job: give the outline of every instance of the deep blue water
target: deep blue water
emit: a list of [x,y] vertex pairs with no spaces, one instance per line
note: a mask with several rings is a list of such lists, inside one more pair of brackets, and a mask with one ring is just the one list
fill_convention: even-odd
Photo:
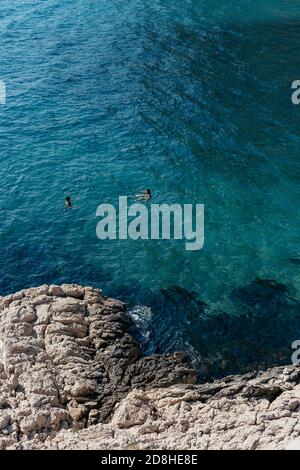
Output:
[[[296,0],[256,0],[134,0],[26,0],[20,1],[2,0],[0,6],[0,77],[7,85],[7,104],[0,107],[1,180],[0,195],[0,293],[4,295],[25,287],[47,283],[73,282],[101,287],[106,293],[128,301],[143,335],[145,352],[184,349],[191,353],[202,374],[215,375],[291,361],[291,341],[300,337],[299,277],[300,255],[299,240],[300,108],[291,103],[291,82],[300,78],[300,8]],[[183,241],[99,241],[96,236],[96,207],[103,202],[116,203],[119,195],[132,194],[144,187],[151,187],[156,203],[205,203],[205,246],[200,252],[185,252]],[[68,190],[76,201],[73,211],[64,210],[64,198]]]

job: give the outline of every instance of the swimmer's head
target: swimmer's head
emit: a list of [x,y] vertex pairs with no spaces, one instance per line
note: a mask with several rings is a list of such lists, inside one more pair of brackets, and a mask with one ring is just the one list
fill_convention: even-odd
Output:
[[148,195],[152,194],[151,193],[150,189],[147,189],[145,190]]

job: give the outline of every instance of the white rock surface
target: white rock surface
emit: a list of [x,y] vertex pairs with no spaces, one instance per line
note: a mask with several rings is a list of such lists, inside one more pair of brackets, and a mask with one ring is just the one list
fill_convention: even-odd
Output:
[[195,373],[189,365],[184,354],[140,358],[138,345],[130,334],[130,321],[121,302],[105,298],[99,290],[72,285],[62,285],[28,289],[0,300],[0,448],[5,449],[282,449],[299,447],[300,427],[300,369],[296,366],[280,367],[241,376],[232,376],[210,383],[195,385]]
[[113,413],[115,405],[135,387],[154,386],[166,386],[181,382],[194,383],[196,379],[196,374],[189,364],[184,354],[179,354],[141,358],[139,354],[139,346],[129,332],[131,321],[122,302],[104,297],[100,290],[74,285],[50,286],[46,285],[38,288],[28,289],[0,299],[0,448],[4,449],[16,444],[22,446],[23,441],[35,439],[41,442],[63,429],[81,429],[97,423],[107,421]]

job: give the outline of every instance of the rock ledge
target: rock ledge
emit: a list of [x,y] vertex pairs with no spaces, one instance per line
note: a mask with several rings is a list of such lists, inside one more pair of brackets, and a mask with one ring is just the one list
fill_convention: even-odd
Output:
[[139,346],[130,333],[131,321],[122,302],[104,296],[99,289],[66,284],[61,286],[45,285],[38,288],[27,289],[10,296],[0,298],[0,449],[270,449],[283,449],[300,436],[300,368],[293,366],[274,368],[264,372],[255,372],[242,376],[232,376],[210,383],[195,386],[196,374],[183,353],[162,356],[140,357]]

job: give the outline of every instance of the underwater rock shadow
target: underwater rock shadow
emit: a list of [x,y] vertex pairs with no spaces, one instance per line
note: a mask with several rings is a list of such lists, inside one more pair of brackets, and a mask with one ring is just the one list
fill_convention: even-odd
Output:
[[247,285],[232,291],[229,297],[232,303],[232,309],[229,313],[205,304],[196,294],[176,286],[161,290],[159,294],[150,303],[153,313],[150,326],[150,332],[148,342],[144,347],[145,351],[158,353],[185,350],[190,356],[198,372],[199,381],[209,380],[231,374],[244,373],[257,368],[264,369],[277,365],[290,364],[293,351],[291,347],[292,342],[300,337],[300,304],[299,300],[292,298],[288,289],[285,285],[272,280],[255,279]]

